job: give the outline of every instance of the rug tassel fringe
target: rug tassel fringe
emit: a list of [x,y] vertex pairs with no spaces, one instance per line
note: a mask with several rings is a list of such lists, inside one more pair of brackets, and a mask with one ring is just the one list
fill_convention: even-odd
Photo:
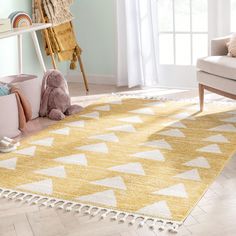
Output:
[[[151,100],[163,102],[173,101],[178,102],[187,102],[194,103],[198,104],[198,98],[178,98],[180,99],[174,98],[169,98],[160,96],[142,95],[135,93],[128,93],[124,94],[120,93],[112,93],[111,95],[115,97],[125,98],[142,99],[147,100]],[[235,102],[227,101],[220,101],[209,99],[205,99],[205,104],[219,104],[233,106],[233,107],[235,106]]]
[[182,223],[179,222],[169,221],[147,217],[141,215],[128,213],[125,212],[108,209],[75,202],[67,201],[60,199],[53,198],[32,194],[10,190],[0,188],[0,198],[2,198],[26,203],[30,205],[37,205],[40,207],[54,208],[56,209],[63,210],[66,212],[74,212],[79,214],[83,213],[85,215],[90,215],[91,217],[95,217],[101,213],[100,218],[104,219],[109,217],[111,220],[116,221],[120,223],[126,223],[126,222],[130,225],[134,225],[138,222],[138,227],[144,227],[144,224],[148,226],[151,231],[157,229],[161,231],[166,230],[173,233],[178,233],[178,230]]

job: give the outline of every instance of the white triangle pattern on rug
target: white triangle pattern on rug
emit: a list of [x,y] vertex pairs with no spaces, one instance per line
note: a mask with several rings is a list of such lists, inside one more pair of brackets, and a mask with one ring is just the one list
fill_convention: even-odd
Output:
[[72,122],[66,123],[64,124],[67,126],[77,128],[84,128],[85,126],[85,121],[83,120],[79,121]]
[[170,210],[168,206],[166,201],[159,201],[161,202],[157,202],[151,205],[149,205],[137,211],[137,213],[145,215],[149,215],[159,217],[159,218],[170,219],[172,218],[172,215]]
[[153,102],[151,103],[145,104],[145,106],[150,106],[164,108],[162,107],[166,107],[166,104],[163,102]]
[[224,136],[220,134],[218,135],[214,135],[207,138],[203,139],[203,141],[213,142],[216,143],[214,142],[221,143],[230,143],[228,139]]
[[51,133],[60,135],[64,135],[68,136],[70,133],[70,128],[62,128],[64,129],[60,129],[52,131],[51,132]]
[[31,142],[32,145],[37,145],[41,146],[50,147],[53,145],[54,139],[55,138],[50,137],[48,138],[47,138]]
[[88,151],[92,152],[103,153],[108,153],[109,151],[107,146],[106,143],[97,143],[99,144],[95,144],[87,145],[76,148],[78,150]]
[[109,190],[101,192],[100,192],[88,195],[82,196],[75,199],[81,201],[85,202],[101,204],[103,205],[115,207],[117,206],[117,202],[115,194],[113,190]]
[[108,170],[120,172],[129,174],[144,175],[145,175],[145,173],[141,164],[139,163],[130,163],[126,164],[117,166],[114,166],[110,168],[108,168]]
[[131,156],[139,158],[148,159],[146,160],[161,161],[165,161],[164,155],[158,150],[153,150],[151,151],[141,152],[133,154]]
[[60,157],[53,160],[64,164],[78,165],[87,166],[87,159],[85,155],[86,154],[76,154],[72,155],[63,157]]
[[149,115],[155,115],[155,112],[150,108],[143,108],[139,109],[130,111],[128,112],[138,114]]
[[208,169],[211,168],[209,163],[205,157],[199,157],[195,159],[190,161],[183,164],[185,166],[191,167],[204,168]]
[[174,122],[168,122],[170,123],[166,123],[165,126],[176,128],[188,128],[181,122],[176,122],[172,123]]
[[14,153],[22,155],[31,156],[32,158],[35,154],[37,148],[35,147],[37,146],[33,146],[31,147],[15,151]]
[[236,132],[236,128],[235,126],[231,124],[226,124],[228,125],[223,125],[219,126],[209,129],[211,131],[227,132]]
[[115,100],[108,102],[109,104],[116,105],[122,105],[123,104],[121,99],[119,100]]
[[197,169],[192,169],[194,170],[190,170],[179,174],[173,177],[176,178],[184,179],[188,180],[201,181],[201,178]]
[[62,178],[66,178],[66,174],[64,166],[57,166],[59,167],[55,167],[44,169],[42,169],[34,171],[34,173],[48,176]]
[[16,169],[17,159],[18,158],[13,158],[9,159],[0,161],[0,168],[8,169],[10,170],[14,170]]
[[180,113],[174,116],[174,118],[178,119],[182,119],[195,120],[195,118],[190,116],[192,115],[191,114],[184,112],[186,113]]
[[98,180],[91,182],[91,184],[99,185],[111,188],[115,188],[123,190],[127,190],[127,188],[122,177],[118,176],[117,177],[109,178]]
[[236,116],[232,117],[226,119],[224,119],[221,121],[232,123],[236,123]]
[[177,129],[173,129],[171,130],[165,131],[158,133],[161,135],[173,137],[177,137],[184,138],[185,136],[185,134],[181,131]]
[[99,106],[94,108],[94,110],[101,111],[110,111],[111,109],[112,108],[108,105],[104,105],[106,106]]
[[47,180],[40,181],[31,183],[18,186],[17,189],[19,189],[29,191],[36,192],[38,193],[51,195],[53,192],[53,184],[51,179],[47,179]]
[[153,193],[154,194],[168,196],[170,196],[184,198],[188,198],[188,193],[187,195],[186,189],[183,183],[181,183],[170,187],[159,190]]
[[131,123],[135,123],[140,124],[138,123],[143,123],[143,120],[138,116],[134,116],[130,117],[117,119],[119,121]]
[[99,112],[91,112],[93,113],[89,113],[81,115],[79,116],[82,117],[94,119],[99,119],[100,115]]
[[196,150],[199,152],[204,152],[211,153],[222,154],[222,152],[220,148],[217,144],[211,144],[213,145],[209,145],[199,149]]
[[97,135],[89,137],[89,139],[95,139],[104,141],[109,142],[119,142],[119,138],[113,133],[108,133],[110,134],[105,134]]
[[121,125],[123,126],[118,126],[109,128],[106,130],[114,131],[118,131],[123,132],[132,133],[136,132],[136,130],[133,125]]
[[168,150],[172,150],[172,148],[170,144],[163,139],[161,140],[156,140],[148,142],[141,144],[141,145],[149,147],[164,149]]

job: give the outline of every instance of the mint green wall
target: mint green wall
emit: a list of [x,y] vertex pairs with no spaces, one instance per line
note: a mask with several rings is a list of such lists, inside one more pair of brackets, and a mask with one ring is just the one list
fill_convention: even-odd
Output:
[[74,21],[77,34],[80,45],[84,49],[83,57],[86,69],[87,74],[92,75],[105,75],[109,76],[115,74],[116,54],[116,48],[115,7],[115,0],[76,0],[72,8],[72,11],[75,17],[76,17]]
[[[0,40],[0,76],[11,74],[14,74],[18,72],[17,67],[18,69],[17,58],[17,42],[15,36],[14,38],[4,39]],[[23,43],[24,63],[24,72],[29,73],[36,74],[42,76],[43,73],[38,61],[36,55],[31,39],[29,35],[25,35]],[[10,13],[17,10],[21,10],[31,14],[31,1],[27,0],[0,0],[0,18],[7,18]],[[45,60],[48,69],[51,67],[50,59],[47,57]],[[60,68],[63,72],[66,71],[65,64],[60,64]],[[42,50],[44,57],[46,56],[43,50]],[[41,36],[39,33],[39,39]]]
[[[75,0],[75,3],[73,4],[72,11],[75,17],[74,23],[79,42],[84,51],[83,54],[83,58],[87,75],[102,75],[109,76],[115,74],[116,54],[116,45],[115,12],[115,0]],[[4,75],[17,73],[17,43],[15,38],[8,39],[0,40],[0,76]],[[24,37],[24,73],[42,74],[41,68],[39,64],[29,35]],[[21,10],[31,13],[31,1],[27,0],[0,0],[0,18],[6,18],[12,11]],[[64,73],[68,67],[65,63],[61,63],[60,68]],[[45,59],[48,68],[51,67],[50,58]]]

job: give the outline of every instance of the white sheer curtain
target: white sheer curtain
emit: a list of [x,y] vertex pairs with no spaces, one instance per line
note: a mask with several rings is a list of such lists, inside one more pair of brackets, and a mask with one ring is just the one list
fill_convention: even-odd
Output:
[[127,86],[132,87],[140,85],[143,86],[151,86],[157,84],[158,80],[158,54],[157,47],[158,43],[157,14],[157,0],[117,0],[117,27],[118,45],[117,78],[117,86]]

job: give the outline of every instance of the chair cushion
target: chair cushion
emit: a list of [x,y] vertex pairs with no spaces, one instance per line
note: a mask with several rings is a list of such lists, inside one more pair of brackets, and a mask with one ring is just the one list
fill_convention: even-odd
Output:
[[197,63],[197,68],[202,71],[215,75],[230,79],[235,80],[236,80],[236,58],[234,58],[227,56],[209,56],[211,57],[207,57],[199,59]]
[[197,71],[197,79],[200,84],[205,85],[209,87],[217,89],[231,94],[236,95],[236,85],[235,80],[228,79],[214,75],[200,71]]

